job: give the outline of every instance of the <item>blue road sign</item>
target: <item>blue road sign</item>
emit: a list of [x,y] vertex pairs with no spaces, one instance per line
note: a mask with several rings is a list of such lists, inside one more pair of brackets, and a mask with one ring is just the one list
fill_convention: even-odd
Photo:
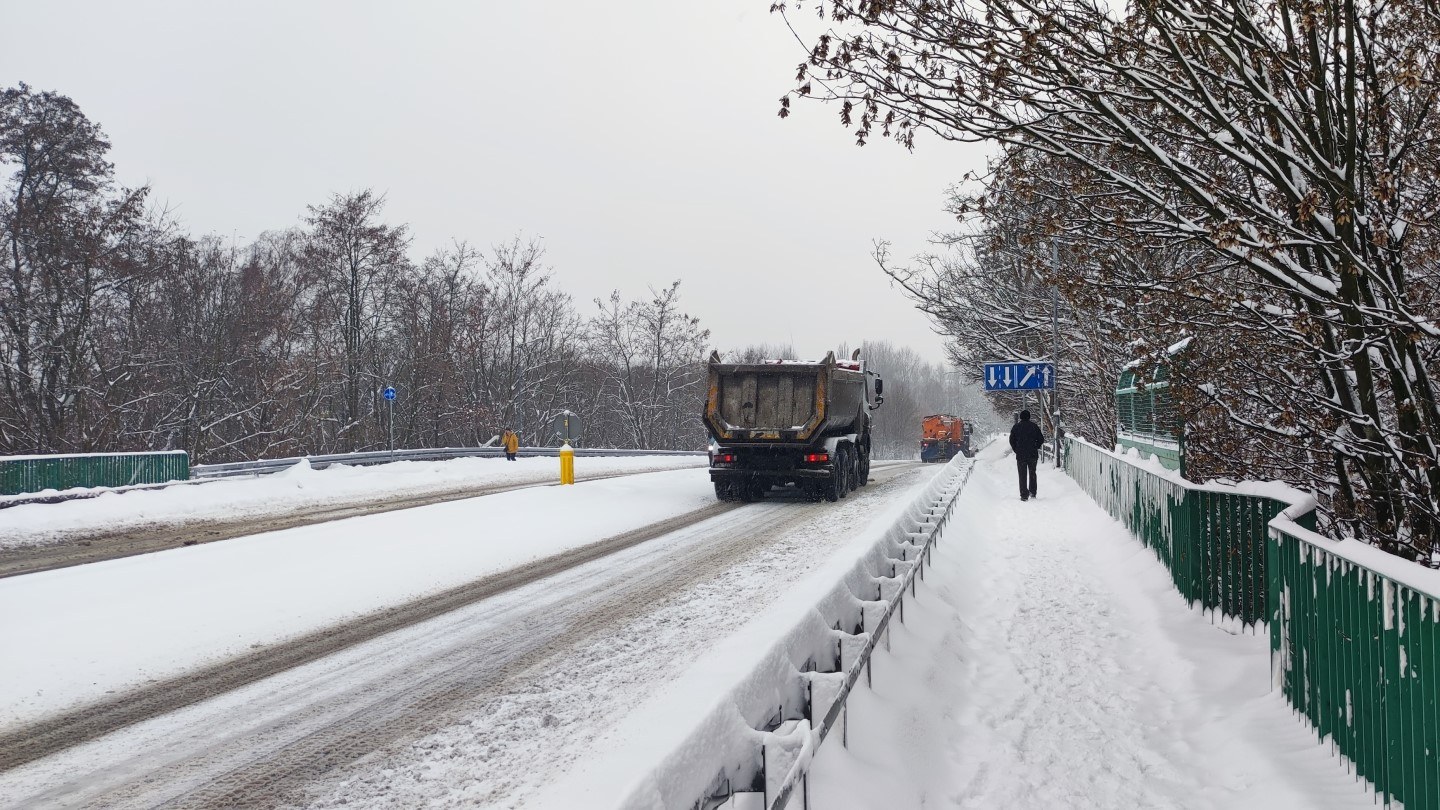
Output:
[[1030,363],[1026,362],[999,362],[985,364],[985,373],[984,382],[986,391],[1031,390],[1049,390],[1054,388],[1055,377],[1054,364],[1047,362]]
[[396,399],[396,389],[391,386],[387,386],[383,391],[383,397],[388,401],[392,401]]

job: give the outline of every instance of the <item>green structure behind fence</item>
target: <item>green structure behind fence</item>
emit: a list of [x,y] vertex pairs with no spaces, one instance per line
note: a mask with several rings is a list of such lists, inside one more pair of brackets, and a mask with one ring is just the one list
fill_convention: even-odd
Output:
[[0,458],[0,494],[9,495],[34,492],[49,489],[61,490],[79,487],[111,487],[189,479],[189,457],[183,450],[151,453],[51,455]]
[[1323,741],[1328,739],[1388,804],[1440,810],[1440,586],[1440,574],[1352,541],[1335,541],[1314,533],[1314,511],[1302,496],[1299,504],[1221,486],[1199,485],[1146,469],[1133,461],[1072,437],[1066,440],[1065,470],[1104,508],[1117,518],[1166,565],[1178,590],[1193,605],[1251,626],[1269,623],[1274,684]]

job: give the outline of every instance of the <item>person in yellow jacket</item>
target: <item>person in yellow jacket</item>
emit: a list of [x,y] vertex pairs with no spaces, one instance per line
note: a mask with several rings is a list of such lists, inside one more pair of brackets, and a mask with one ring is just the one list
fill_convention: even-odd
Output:
[[502,435],[502,442],[506,455],[507,460],[516,460],[519,444],[519,437],[514,431],[507,429]]

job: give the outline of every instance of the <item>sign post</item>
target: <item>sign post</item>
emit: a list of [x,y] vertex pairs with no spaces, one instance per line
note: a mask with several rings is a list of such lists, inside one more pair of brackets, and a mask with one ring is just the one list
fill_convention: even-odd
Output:
[[580,416],[566,409],[555,416],[551,424],[551,435],[562,439],[563,443],[573,445],[575,433],[581,430]]
[[394,412],[394,402],[397,396],[396,389],[392,386],[386,386],[383,391],[383,396],[387,403],[388,417],[388,447],[389,451],[393,456],[394,446],[394,424],[393,420]]

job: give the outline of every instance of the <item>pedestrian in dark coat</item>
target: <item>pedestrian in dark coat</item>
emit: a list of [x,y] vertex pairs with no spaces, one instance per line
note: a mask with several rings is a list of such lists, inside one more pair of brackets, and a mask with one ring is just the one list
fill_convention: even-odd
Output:
[[1040,451],[1046,441],[1039,426],[1031,420],[1031,413],[1027,410],[1022,410],[1019,419],[1012,428],[1008,439],[1016,458],[1021,500],[1024,501],[1036,496],[1037,488],[1036,470]]

